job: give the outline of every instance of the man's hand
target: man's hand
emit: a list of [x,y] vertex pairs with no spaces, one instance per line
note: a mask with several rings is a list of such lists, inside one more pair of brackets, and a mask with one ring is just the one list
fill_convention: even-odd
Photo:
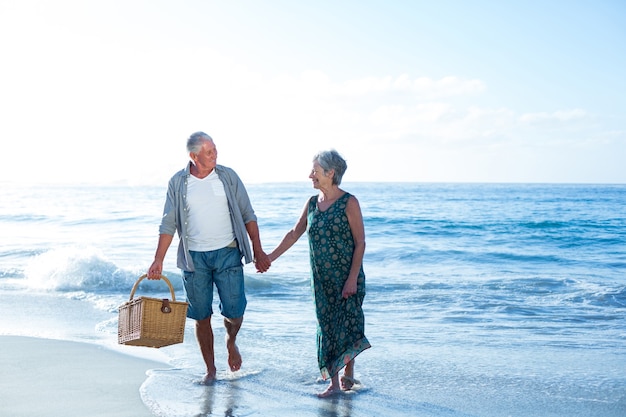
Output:
[[254,263],[257,270],[257,272],[261,273],[265,272],[269,269],[271,265],[271,261],[267,254],[263,251],[262,250],[258,252],[255,252],[255,256]]
[[162,261],[157,260],[155,259],[149,269],[147,275],[148,279],[157,280],[158,278],[159,280],[162,273],[163,268]]

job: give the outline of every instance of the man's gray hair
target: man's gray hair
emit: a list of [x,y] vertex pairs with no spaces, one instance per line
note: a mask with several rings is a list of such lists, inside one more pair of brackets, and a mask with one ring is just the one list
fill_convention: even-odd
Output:
[[188,138],[187,143],[187,150],[188,152],[196,154],[200,152],[202,146],[205,141],[209,141],[213,142],[213,139],[207,134],[203,132],[199,131],[194,133]]
[[324,171],[325,174],[329,172],[330,170],[334,170],[334,175],[332,180],[333,184],[340,185],[344,174],[347,168],[347,164],[344,158],[336,151],[336,150],[332,149],[327,151],[322,151],[316,154],[313,159],[313,162],[318,162]]

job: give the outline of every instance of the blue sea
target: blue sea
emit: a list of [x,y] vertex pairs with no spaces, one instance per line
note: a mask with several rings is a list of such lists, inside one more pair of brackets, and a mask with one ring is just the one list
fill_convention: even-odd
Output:
[[[289,415],[326,417],[395,416],[497,417],[508,416],[626,416],[626,185],[346,183],[342,187],[359,198],[364,217],[367,246],[364,263],[368,291],[364,304],[367,336],[373,347],[357,357],[355,377],[362,382],[358,390],[320,401],[313,394],[324,389],[316,363],[314,310],[309,287],[308,247],[305,236],[264,274],[257,274],[251,264],[245,267],[248,307],[238,342],[244,361],[241,372],[228,372],[221,320],[214,316],[218,381],[210,387],[196,384],[205,371],[193,334],[193,322],[188,320],[184,343],[158,349],[117,345],[117,306],[128,300],[133,283],[146,271],[154,255],[166,186],[30,186],[3,184],[0,205],[0,293],[5,309],[0,320],[1,335],[23,335],[94,343],[134,355],[162,360],[165,366],[149,371],[140,390],[141,398],[155,416],[268,416]],[[264,247],[268,253],[297,219],[308,197],[316,193],[308,182],[247,185],[257,215]],[[184,299],[173,245],[167,256],[164,274],[173,282],[177,299]],[[163,281],[143,281],[136,294],[159,298],[169,292]]]

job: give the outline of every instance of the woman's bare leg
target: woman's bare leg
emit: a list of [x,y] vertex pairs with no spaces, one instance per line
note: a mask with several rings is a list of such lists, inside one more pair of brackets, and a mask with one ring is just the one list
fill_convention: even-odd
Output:
[[333,395],[341,391],[341,388],[339,382],[339,376],[340,375],[336,374],[331,378],[331,381],[329,385],[326,389],[326,390],[322,392],[317,394],[318,398],[325,398]]

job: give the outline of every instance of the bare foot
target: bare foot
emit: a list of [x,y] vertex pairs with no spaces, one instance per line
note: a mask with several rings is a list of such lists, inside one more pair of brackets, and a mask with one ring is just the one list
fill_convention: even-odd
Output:
[[340,379],[340,385],[342,390],[347,391],[351,389],[356,385],[360,384],[360,382],[352,377],[345,375],[343,375]]
[[224,318],[224,325],[226,329],[225,342],[226,340],[226,346],[228,353],[228,361],[229,367],[232,372],[238,371],[241,367],[242,363],[242,358],[240,353],[236,344],[236,337],[243,320],[243,316],[235,319]]
[[237,371],[241,368],[242,362],[242,358],[240,353],[236,345],[232,344],[227,346],[228,352],[228,363],[231,371],[233,372]]
[[201,385],[211,385],[216,379],[216,372],[214,371],[212,372],[207,372],[204,376],[200,382]]
[[319,398],[327,398],[333,396],[341,391],[339,387],[336,386],[331,383],[327,388],[326,390],[322,392],[317,394],[318,399]]

